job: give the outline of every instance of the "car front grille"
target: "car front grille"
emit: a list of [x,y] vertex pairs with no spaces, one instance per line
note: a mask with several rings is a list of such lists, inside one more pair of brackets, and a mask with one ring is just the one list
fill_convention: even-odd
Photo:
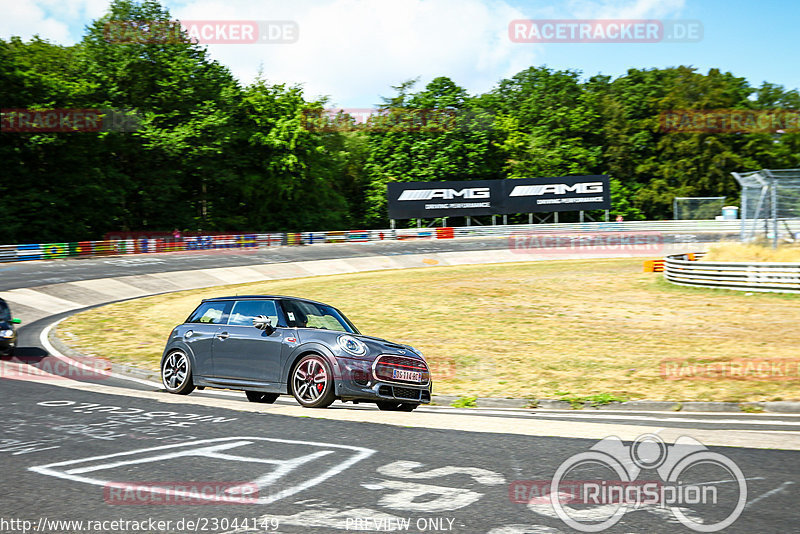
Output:
[[431,400],[430,391],[423,389],[417,389],[397,386],[381,385],[378,391],[378,394],[384,397],[389,397],[404,401],[417,401],[421,403],[429,403]]
[[420,400],[420,390],[408,388],[399,387],[395,386],[393,389],[394,397],[397,398],[412,400]]
[[[429,370],[425,362],[417,359],[402,356],[390,355],[381,355],[376,361],[374,367],[374,372],[375,376],[378,380],[391,382],[400,384],[419,385],[429,384],[430,376]],[[399,372],[406,371],[419,373],[419,380],[396,377],[395,371]]]

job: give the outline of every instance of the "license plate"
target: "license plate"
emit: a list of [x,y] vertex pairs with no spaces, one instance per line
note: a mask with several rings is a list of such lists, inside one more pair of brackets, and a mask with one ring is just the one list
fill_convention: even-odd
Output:
[[421,373],[412,371],[393,369],[392,376],[395,379],[408,381],[421,382]]

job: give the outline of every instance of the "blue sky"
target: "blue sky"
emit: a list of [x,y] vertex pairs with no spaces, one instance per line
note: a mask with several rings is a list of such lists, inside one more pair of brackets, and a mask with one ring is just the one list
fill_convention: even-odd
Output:
[[[308,97],[329,95],[332,103],[344,107],[372,107],[393,92],[390,86],[418,76],[422,84],[444,74],[474,93],[490,90],[499,80],[534,64],[560,69],[576,69],[588,76],[598,73],[619,76],[629,69],[691,65],[704,72],[713,67],[747,78],[752,86],[767,81],[793,89],[800,88],[800,72],[797,68],[800,45],[797,32],[800,21],[800,2],[789,0],[542,0],[273,0],[163,0],[175,19],[194,20],[292,20],[298,23],[301,37],[295,44],[209,44],[210,55],[227,66],[244,84],[252,81],[260,69],[271,83],[303,83]],[[583,43],[519,44],[508,40],[508,23],[515,19],[697,19],[703,23],[704,37],[699,43]],[[0,22],[0,37],[6,39],[15,34],[27,39],[35,33],[60,44],[71,44],[79,40],[86,25],[106,11],[109,0],[0,0],[3,16]]]

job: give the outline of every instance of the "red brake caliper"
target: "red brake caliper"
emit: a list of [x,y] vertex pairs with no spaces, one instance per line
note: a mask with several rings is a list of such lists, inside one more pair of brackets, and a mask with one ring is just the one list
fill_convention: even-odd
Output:
[[324,388],[324,384],[320,383],[316,384],[316,386],[319,394],[320,393],[321,393]]

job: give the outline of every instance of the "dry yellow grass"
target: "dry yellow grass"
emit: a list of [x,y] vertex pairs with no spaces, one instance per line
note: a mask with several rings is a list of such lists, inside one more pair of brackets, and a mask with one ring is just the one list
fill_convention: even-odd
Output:
[[315,299],[338,306],[364,333],[411,344],[425,352],[435,374],[435,392],[462,395],[529,397],[608,394],[635,399],[755,401],[800,399],[800,376],[788,381],[698,380],[665,380],[661,373],[661,360],[691,358],[701,362],[749,358],[794,358],[800,345],[800,299],[794,297],[686,288],[665,284],[658,273],[641,274],[642,260],[620,259],[445,267],[330,276],[222,287],[157,296],[102,307],[74,316],[60,325],[59,334],[77,348],[118,361],[156,369],[164,342],[172,327],[184,320],[202,298],[234,294],[287,294]]
[[719,261],[742,262],[756,261],[773,262],[800,262],[800,246],[794,244],[790,245],[785,244],[776,249],[760,244],[726,243],[720,243],[711,247],[708,253],[703,259],[709,261]]

